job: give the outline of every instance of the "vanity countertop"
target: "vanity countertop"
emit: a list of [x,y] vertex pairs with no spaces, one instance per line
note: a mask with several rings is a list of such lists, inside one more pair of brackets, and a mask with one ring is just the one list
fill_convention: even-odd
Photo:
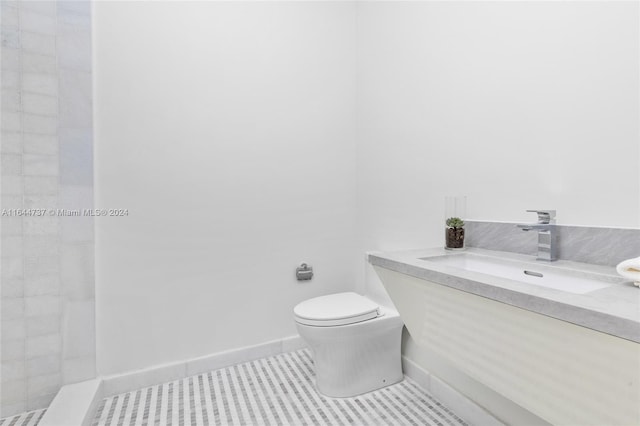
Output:
[[[640,289],[616,274],[615,268],[560,260],[550,263],[540,263],[532,256],[474,248],[468,248],[462,252],[454,252],[439,248],[368,253],[368,260],[373,265],[398,272],[480,296],[612,335],[640,343]],[[495,257],[530,264],[532,269],[538,266],[549,268],[560,268],[580,274],[590,274],[612,284],[608,287],[583,294],[575,294],[453,267],[445,264],[431,262],[421,259],[446,255],[455,255],[461,253],[468,253]]]

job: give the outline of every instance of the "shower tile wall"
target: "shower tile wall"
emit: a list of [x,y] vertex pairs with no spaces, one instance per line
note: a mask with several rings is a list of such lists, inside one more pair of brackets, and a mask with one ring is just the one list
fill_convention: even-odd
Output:
[[[0,80],[2,85],[1,183],[2,209],[47,209],[44,217],[1,216],[1,321],[1,358],[0,417],[47,406],[62,385],[95,377],[94,250],[93,221],[91,217],[63,216],[59,210],[86,209],[93,207],[91,76],[91,34],[90,3],[86,1],[65,2],[3,1],[1,7],[2,55]],[[49,209],[57,209],[51,216]]]

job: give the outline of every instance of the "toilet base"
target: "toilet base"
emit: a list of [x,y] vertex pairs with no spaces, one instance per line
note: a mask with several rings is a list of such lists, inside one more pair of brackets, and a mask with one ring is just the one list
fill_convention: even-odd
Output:
[[321,394],[331,397],[349,397],[373,391],[401,381],[403,377],[401,362],[401,332],[403,324],[396,312],[388,312],[386,315],[359,323],[333,327],[321,327],[296,324],[300,335],[310,347],[315,364],[317,389]]

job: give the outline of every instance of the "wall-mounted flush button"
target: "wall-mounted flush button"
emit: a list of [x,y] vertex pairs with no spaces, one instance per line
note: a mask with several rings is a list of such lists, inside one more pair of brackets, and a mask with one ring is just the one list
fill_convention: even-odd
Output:
[[299,267],[296,268],[296,277],[298,281],[311,280],[313,276],[313,268],[305,263],[301,263]]

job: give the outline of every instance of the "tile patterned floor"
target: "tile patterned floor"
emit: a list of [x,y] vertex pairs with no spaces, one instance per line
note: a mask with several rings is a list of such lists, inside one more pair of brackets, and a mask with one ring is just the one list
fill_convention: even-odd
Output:
[[308,350],[299,350],[210,372],[203,374],[106,398],[98,409],[93,426],[161,425],[184,426],[243,425],[360,425],[364,426],[385,425],[432,425],[436,426],[467,425],[463,421],[409,379],[395,385],[357,397],[337,399],[323,397],[316,392],[313,385],[314,371],[312,359]]
[[0,426],[36,426],[47,409],[38,410],[22,413],[8,418],[0,419]]

